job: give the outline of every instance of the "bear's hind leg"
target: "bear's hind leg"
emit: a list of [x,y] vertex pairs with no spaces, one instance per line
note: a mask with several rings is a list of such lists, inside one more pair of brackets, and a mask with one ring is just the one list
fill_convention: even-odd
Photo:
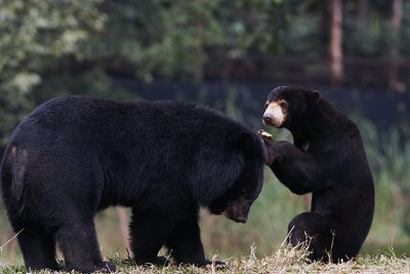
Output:
[[96,234],[94,222],[92,217],[82,218],[74,218],[66,219],[64,223],[60,227],[57,232],[57,241],[63,253],[66,265],[69,271],[73,269],[83,273],[89,273],[102,270],[115,271],[115,265],[109,262],[103,262],[100,252]]
[[59,270],[59,267],[55,259],[55,245],[54,236],[43,231],[45,230],[38,228],[26,227],[21,230],[17,237],[22,251],[25,264],[28,271],[33,270],[48,269],[55,270]]
[[174,224],[166,214],[153,212],[145,212],[137,210],[133,210],[132,214],[132,218],[130,226],[131,242],[131,246],[134,256],[134,260],[138,265],[148,264],[152,264],[160,266],[167,264],[166,258],[158,256],[158,253],[173,228]]
[[311,212],[305,212],[296,216],[288,225],[289,237],[288,241],[292,246],[296,246],[302,243],[307,244],[310,252],[309,259],[316,261],[321,261],[328,262],[332,257],[332,251],[334,248],[334,229],[331,223],[330,217]]
[[166,246],[171,250],[173,257],[177,263],[192,264],[197,266],[201,266],[212,263],[205,258],[203,246],[200,237],[200,229],[198,225],[198,217],[196,212],[193,215],[177,224],[171,233],[166,242]]

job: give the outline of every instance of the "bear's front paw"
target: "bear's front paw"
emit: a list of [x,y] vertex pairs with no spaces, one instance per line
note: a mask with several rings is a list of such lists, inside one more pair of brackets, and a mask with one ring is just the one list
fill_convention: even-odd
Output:
[[264,142],[264,143],[268,145],[272,143],[273,141],[274,143],[272,136],[273,138],[272,134],[271,134],[267,132],[262,129],[261,129],[257,131],[257,133]]
[[[218,260],[212,260],[214,261],[206,260],[205,258],[205,260],[197,262],[191,263],[191,264],[196,266],[199,267],[208,267],[206,268],[215,267],[217,269],[222,269],[227,267],[226,263],[223,262]],[[185,265],[187,264],[186,262]]]
[[225,269],[227,268],[227,264],[225,262],[217,260],[212,260],[214,261],[209,261],[209,263],[207,265],[208,269],[209,267],[213,267],[217,269]]
[[116,266],[113,262],[109,261],[103,261],[103,262],[97,265],[97,270],[94,272],[101,272],[112,273],[116,272]]
[[262,137],[269,139],[272,139],[272,134],[269,133],[262,129],[259,129],[257,132],[257,134],[261,136]]
[[134,258],[134,262],[138,265],[148,265],[163,266],[167,266],[170,262],[168,259],[162,256],[157,256],[159,257],[147,258]]

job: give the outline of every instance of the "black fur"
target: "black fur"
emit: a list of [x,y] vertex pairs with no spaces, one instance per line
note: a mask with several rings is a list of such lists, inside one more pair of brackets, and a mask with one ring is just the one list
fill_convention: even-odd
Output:
[[171,250],[176,262],[203,265],[209,263],[204,254],[198,224],[198,210],[200,206],[207,207],[214,213],[219,214],[225,211],[227,217],[239,222],[245,222],[250,207],[261,191],[263,178],[263,144],[255,133],[211,109],[195,105],[169,102],[145,103],[123,103],[76,96],[56,98],[41,105],[18,126],[11,137],[3,159],[1,177],[4,200],[12,226],[16,232],[21,231],[18,238],[27,268],[36,269],[46,268],[59,269],[54,256],[56,241],[62,250],[67,268],[85,272],[115,267],[102,261],[93,221],[96,212],[112,205],[132,206],[131,246],[137,263],[164,264],[164,259],[156,256],[164,243]]
[[265,137],[269,157],[268,164],[280,181],[296,194],[312,193],[311,211],[303,213],[295,217],[289,224],[290,237],[289,241],[294,246],[306,240],[310,241],[311,259],[336,262],[353,258],[357,255],[369,231],[372,222],[374,210],[374,184],[360,133],[356,125],[322,98],[318,92],[296,87],[279,87],[271,92],[268,98],[268,102],[277,101],[283,99],[287,102],[287,118],[282,126],[291,131],[294,139],[294,145],[287,142],[275,142]]

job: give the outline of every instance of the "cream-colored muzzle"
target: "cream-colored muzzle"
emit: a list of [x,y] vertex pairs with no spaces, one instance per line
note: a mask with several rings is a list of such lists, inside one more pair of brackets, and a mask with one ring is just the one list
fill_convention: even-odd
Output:
[[285,116],[286,116],[281,106],[276,102],[270,102],[263,115],[263,121],[264,125],[279,127],[282,125],[285,120]]

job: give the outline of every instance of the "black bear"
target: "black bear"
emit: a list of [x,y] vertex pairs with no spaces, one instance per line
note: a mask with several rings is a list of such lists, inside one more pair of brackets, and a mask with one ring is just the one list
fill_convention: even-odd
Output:
[[310,259],[336,262],[353,258],[357,255],[369,231],[373,218],[375,198],[373,181],[361,136],[358,127],[344,115],[335,109],[332,105],[322,98],[318,91],[312,91],[298,87],[286,86],[274,89],[267,98],[263,120],[265,124],[279,128],[287,128],[292,133],[294,144],[283,141],[276,142],[263,135],[268,152],[268,159],[267,163],[278,179],[294,193],[299,194],[312,193],[311,211],[302,213],[295,217],[289,224],[289,242],[293,246],[303,242],[309,243]]
[[55,256],[56,242],[61,248],[67,268],[83,272],[91,272],[116,267],[110,262],[103,262],[99,249],[93,220],[96,212],[112,205],[122,205],[132,208],[131,233],[131,247],[137,264],[164,264],[165,258],[156,256],[163,245],[172,250],[172,256],[177,263],[194,264],[200,266],[210,263],[205,257],[198,224],[198,207],[207,207],[213,215],[224,213],[228,218],[241,223],[246,222],[249,209],[261,190],[263,182],[263,168],[266,155],[263,142],[255,132],[208,108],[192,104],[169,102],[137,103],[124,103],[79,96],[55,98],[41,105],[19,124],[12,135],[4,156],[1,171],[1,181],[4,200],[12,226],[18,237],[26,267],[32,269],[59,269]]

